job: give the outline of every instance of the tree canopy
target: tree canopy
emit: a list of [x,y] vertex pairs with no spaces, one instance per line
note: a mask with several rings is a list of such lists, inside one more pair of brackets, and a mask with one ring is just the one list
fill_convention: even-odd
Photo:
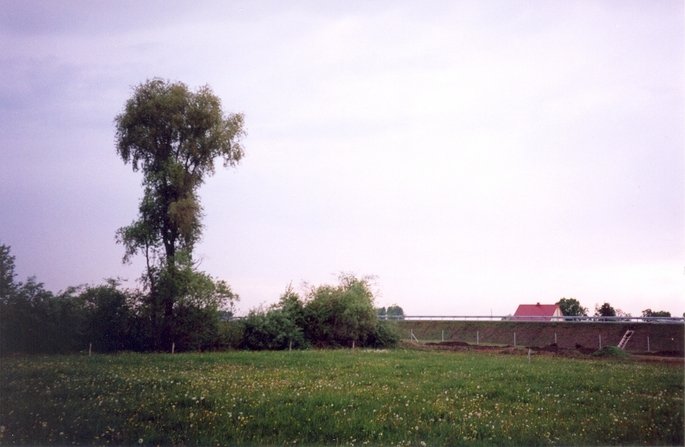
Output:
[[611,317],[616,316],[616,310],[608,303],[603,303],[601,306],[597,305],[595,307],[595,316]]
[[648,308],[648,309],[642,311],[642,316],[645,317],[671,317],[671,313],[667,311],[652,311],[652,310]]
[[597,304],[595,306],[595,316],[610,317],[630,317],[631,315],[617,308],[613,308],[609,303],[605,302],[601,306]]
[[164,256],[167,262],[175,262],[174,256],[179,249],[191,253],[195,243],[200,239],[202,210],[197,192],[207,176],[215,173],[215,159],[222,158],[225,166],[235,166],[245,154],[240,141],[245,134],[242,114],[223,114],[221,103],[208,86],[200,87],[197,92],[191,92],[185,84],[153,79],[139,85],[126,103],[124,111],[115,118],[117,152],[126,163],[131,163],[133,170],[143,172],[144,196],[140,203],[138,220],[118,231],[119,241],[125,245],[127,258],[144,249],[155,249],[155,254]]
[[[245,154],[240,140],[245,136],[243,114],[224,114],[220,100],[207,85],[192,93],[185,84],[154,78],[135,87],[131,98],[127,101],[123,112],[116,116],[116,151],[126,164],[130,163],[134,171],[142,171],[144,192],[137,220],[117,231],[117,241],[125,246],[124,262],[128,262],[132,256],[142,252],[146,259],[146,271],[142,278],[144,284],[149,291],[148,305],[158,342],[168,348],[174,329],[174,305],[195,285],[203,283],[203,277],[192,279],[193,267],[192,252],[202,233],[202,209],[197,190],[215,171],[215,160],[222,159],[225,167],[235,166]],[[230,291],[222,290],[218,295],[234,298]],[[217,297],[211,291],[204,296]]]
[[560,307],[561,311],[564,316],[587,316],[588,309],[580,305],[579,301],[573,298],[561,298],[559,302],[555,303]]

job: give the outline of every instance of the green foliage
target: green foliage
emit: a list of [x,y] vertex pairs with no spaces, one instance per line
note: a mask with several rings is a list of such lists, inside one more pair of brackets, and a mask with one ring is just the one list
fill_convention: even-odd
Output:
[[244,328],[243,338],[241,348],[253,350],[281,350],[288,349],[292,346],[293,349],[301,349],[309,346],[304,337],[303,331],[301,327],[295,324],[294,320],[283,309],[272,309],[265,311],[258,309],[250,312],[243,322]]
[[321,347],[392,347],[398,344],[400,337],[396,324],[379,320],[373,305],[374,296],[370,284],[370,278],[358,279],[352,275],[341,274],[338,286],[325,285],[317,287],[310,287],[304,301],[289,285],[277,304],[267,309],[261,308],[251,310],[247,317],[240,321],[242,340],[239,346],[244,349],[264,350],[301,349],[312,346]]
[[0,444],[41,445],[341,445],[401,446],[508,445],[683,445],[684,402],[683,397],[684,372],[682,365],[617,361],[577,360],[537,356],[529,364],[523,356],[395,350],[386,351],[370,350],[315,350],[287,352],[240,352],[200,354],[136,354],[2,358],[0,368]]
[[564,316],[587,316],[588,312],[588,309],[580,305],[579,301],[573,298],[561,298],[556,304],[560,306],[561,311]]
[[671,317],[671,313],[667,311],[652,311],[651,309],[647,309],[642,311],[642,316],[645,317]]
[[25,282],[15,282],[15,257],[10,254],[11,248],[3,243],[0,247],[0,355],[15,353],[35,354],[72,352],[79,347],[82,334],[84,318],[83,306],[75,299],[67,294],[55,296],[33,277],[29,277]]
[[626,358],[630,356],[630,354],[623,350],[615,346],[606,346],[592,353],[592,356],[598,357],[613,358]]
[[[142,253],[146,260],[146,271],[141,279],[148,292],[148,299],[143,303],[148,309],[152,342],[156,349],[169,349],[181,330],[177,313],[194,318],[206,310],[207,284],[196,284],[203,279],[192,276],[192,250],[201,237],[202,223],[202,209],[197,190],[215,171],[215,159],[222,158],[225,166],[235,166],[244,155],[240,140],[245,134],[242,114],[224,115],[220,101],[207,85],[192,93],[185,84],[153,79],[141,84],[134,89],[132,98],[127,101],[123,112],[115,118],[117,151],[125,163],[131,163],[133,170],[142,172],[144,194],[139,206],[139,217],[132,224],[117,231],[117,241],[125,246],[124,262],[129,262],[132,256]],[[202,305],[188,305],[187,298],[202,300]]]
[[241,348],[243,341],[245,328],[244,321],[236,319],[237,320],[225,321],[219,322],[219,337],[220,349],[225,350],[233,350]]
[[[110,279],[104,285],[71,287],[56,296],[47,290],[32,277],[24,283],[14,281],[14,257],[10,256],[9,247],[2,245],[0,252],[0,260],[4,266],[3,295],[0,301],[0,355],[15,353],[40,354],[69,353],[87,350],[92,345],[93,352],[113,352],[125,350],[150,351],[158,349],[159,342],[155,328],[156,315],[152,311],[154,307],[149,305],[151,296],[140,292],[122,289],[118,280]],[[186,265],[177,271],[178,290],[180,294],[172,310],[174,322],[170,336],[178,351],[215,349],[222,346],[218,315],[219,308],[231,313],[233,302],[238,298],[223,281],[216,281],[209,275],[194,271],[190,266]]]
[[186,351],[193,350],[197,351],[218,349],[220,345],[218,313],[215,308],[204,308],[183,303],[179,303],[175,306],[174,313],[174,320],[173,331],[171,335],[176,350],[181,351]]
[[298,349],[308,348],[310,344],[305,337],[303,328],[305,324],[304,309],[302,301],[289,284],[277,304],[267,309],[259,308],[251,311],[246,318],[241,321],[243,328],[243,338],[240,345],[242,349],[259,350],[269,350]]
[[374,298],[370,285],[370,278],[358,279],[352,275],[341,274],[339,278],[340,284],[336,286],[324,285],[310,289],[304,309],[304,318],[306,322],[305,331],[306,336],[313,344],[321,346],[340,347],[364,346],[370,341],[378,322],[378,318],[373,305]]
[[71,289],[69,293],[80,292],[75,298],[84,309],[84,325],[82,337],[82,346],[92,344],[93,351],[104,353],[136,349],[136,340],[132,333],[132,329],[135,325],[134,318],[127,293],[119,288],[120,284],[117,280],[109,279],[105,285],[95,286],[86,286],[76,289]]
[[595,306],[595,316],[599,316],[610,317],[616,316],[616,311],[609,303],[605,303],[600,306],[598,305]]
[[403,310],[400,306],[396,305],[392,305],[387,308],[387,314],[388,318],[396,320],[403,320],[405,315]]
[[387,308],[383,307],[376,309],[377,315],[380,319],[403,320],[405,315],[403,310],[400,306],[396,305],[392,305]]
[[14,280],[16,275],[14,271],[15,269],[15,257],[10,254],[10,247],[4,244],[0,244],[0,303],[8,300],[13,296],[16,291],[16,286]]
[[401,338],[399,329],[397,323],[394,321],[380,320],[377,324],[367,343],[368,347],[379,348],[395,348],[399,343]]
[[602,306],[595,304],[595,316],[608,317],[630,317],[630,314],[622,311],[621,309],[614,309],[610,304],[605,302]]

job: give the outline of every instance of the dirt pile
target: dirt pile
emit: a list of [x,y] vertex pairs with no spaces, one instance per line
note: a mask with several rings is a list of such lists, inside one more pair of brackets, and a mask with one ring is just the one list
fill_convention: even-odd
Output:
[[421,343],[404,341],[400,344],[406,348],[424,350],[434,350],[458,352],[478,352],[498,354],[527,356],[530,350],[530,355],[541,356],[556,356],[568,358],[587,359],[619,358],[642,362],[679,363],[683,364],[684,360],[681,352],[676,351],[672,352],[628,353],[614,346],[606,346],[600,350],[595,348],[587,347],[578,344],[570,348],[561,347],[556,344],[552,344],[541,347],[532,346],[492,345],[478,345],[454,341]]

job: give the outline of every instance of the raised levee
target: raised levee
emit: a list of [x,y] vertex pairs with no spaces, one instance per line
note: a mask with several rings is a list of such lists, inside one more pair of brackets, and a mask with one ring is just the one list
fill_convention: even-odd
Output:
[[602,346],[617,346],[627,330],[635,331],[626,347],[626,351],[663,351],[683,353],[685,342],[685,324],[640,323],[546,322],[478,321],[467,321],[405,320],[397,322],[403,339],[409,339],[411,331],[421,341],[441,341],[444,332],[444,341],[458,341],[476,345],[477,339],[482,344],[514,345],[514,333],[517,346],[543,347],[554,343],[556,333],[556,343],[561,348],[572,348],[578,345],[588,348],[599,348],[600,335]]

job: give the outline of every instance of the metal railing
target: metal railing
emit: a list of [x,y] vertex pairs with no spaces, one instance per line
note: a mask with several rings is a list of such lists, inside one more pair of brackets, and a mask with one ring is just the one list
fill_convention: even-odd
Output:
[[423,315],[379,315],[379,319],[400,321],[405,320],[431,320],[454,321],[500,321],[523,322],[591,322],[612,323],[639,322],[652,323],[685,324],[685,318],[681,317],[653,317],[611,316],[564,316],[560,317],[538,316],[494,316],[490,315],[484,316],[445,316]]

